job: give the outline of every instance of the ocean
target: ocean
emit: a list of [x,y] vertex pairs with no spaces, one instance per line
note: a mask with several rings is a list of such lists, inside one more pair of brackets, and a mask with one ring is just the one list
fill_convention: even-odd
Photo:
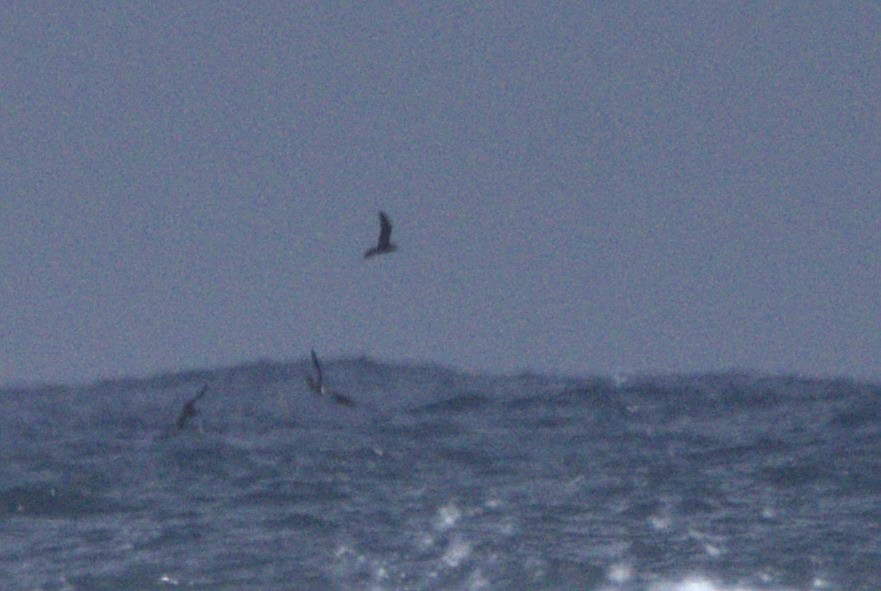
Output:
[[[305,384],[309,361],[269,362],[75,386],[7,387],[0,394],[0,590],[556,590],[639,591],[881,590],[881,386],[873,383],[734,372],[705,375],[641,375],[606,377],[473,374],[430,365],[390,364],[359,358],[326,361],[324,381],[356,402],[351,408],[316,395]],[[205,385],[207,394],[195,404],[199,412],[180,431],[174,426],[183,407]]]

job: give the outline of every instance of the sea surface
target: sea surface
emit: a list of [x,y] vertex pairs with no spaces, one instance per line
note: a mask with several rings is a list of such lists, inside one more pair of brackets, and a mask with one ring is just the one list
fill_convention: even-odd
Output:
[[[271,362],[77,386],[0,389],[0,588],[4,590],[489,590],[706,591],[805,590],[878,591],[881,587],[881,385],[870,383],[733,372],[709,375],[574,378],[565,376],[472,374],[428,365],[392,365],[361,358],[326,361],[325,382],[356,401],[353,409],[314,394],[304,383],[307,361]],[[196,405],[200,413],[179,432],[174,425],[183,406],[205,384],[208,392]]]

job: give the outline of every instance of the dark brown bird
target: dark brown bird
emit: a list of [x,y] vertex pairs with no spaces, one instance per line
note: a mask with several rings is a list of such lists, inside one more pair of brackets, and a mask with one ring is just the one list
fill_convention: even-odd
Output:
[[391,253],[397,249],[396,245],[390,241],[392,226],[385,212],[379,211],[380,225],[380,233],[378,239],[377,246],[371,248],[366,251],[364,255],[365,260],[375,255]]
[[176,425],[178,431],[182,430],[190,419],[198,415],[198,412],[195,407],[196,402],[200,400],[206,393],[208,389],[207,384],[202,387],[195,397],[186,402],[177,420]]
[[354,406],[354,402],[346,396],[338,392],[328,389],[324,384],[322,370],[317,355],[314,350],[311,350],[311,359],[316,375],[316,380],[307,374],[306,381],[310,389],[317,394],[321,396],[330,396],[336,403],[350,407]]

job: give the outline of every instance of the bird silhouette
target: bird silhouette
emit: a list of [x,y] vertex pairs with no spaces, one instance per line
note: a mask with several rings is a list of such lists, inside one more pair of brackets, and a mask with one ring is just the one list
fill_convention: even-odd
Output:
[[385,212],[379,211],[380,225],[380,232],[376,246],[369,249],[365,252],[364,257],[366,259],[376,255],[385,254],[393,252],[397,249],[396,245],[390,241],[392,226]]
[[317,394],[321,396],[329,396],[337,403],[344,406],[354,406],[354,402],[346,396],[338,392],[328,389],[324,384],[322,370],[317,355],[314,350],[311,350],[311,358],[313,366],[315,370],[316,378],[314,379],[307,374],[306,381],[310,389]]
[[178,431],[182,430],[188,421],[198,415],[198,412],[195,407],[196,402],[199,401],[207,392],[208,388],[207,384],[202,387],[195,397],[186,402],[177,420],[176,425]]

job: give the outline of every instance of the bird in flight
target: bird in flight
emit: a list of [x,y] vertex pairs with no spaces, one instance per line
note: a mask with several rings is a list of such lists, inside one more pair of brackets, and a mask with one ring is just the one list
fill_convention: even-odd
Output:
[[198,415],[198,412],[195,407],[196,402],[200,400],[206,393],[208,389],[207,384],[202,387],[195,397],[186,402],[177,420],[176,425],[178,431],[182,430],[190,419]]
[[376,255],[394,252],[398,247],[390,241],[392,226],[385,212],[379,211],[380,225],[380,233],[378,239],[377,246],[371,248],[366,251],[364,257],[366,259]]
[[310,389],[317,394],[323,396],[330,396],[336,403],[350,407],[354,406],[354,402],[346,396],[338,392],[328,389],[324,384],[322,370],[317,355],[314,350],[311,350],[311,359],[316,375],[316,380],[307,374],[306,381]]

